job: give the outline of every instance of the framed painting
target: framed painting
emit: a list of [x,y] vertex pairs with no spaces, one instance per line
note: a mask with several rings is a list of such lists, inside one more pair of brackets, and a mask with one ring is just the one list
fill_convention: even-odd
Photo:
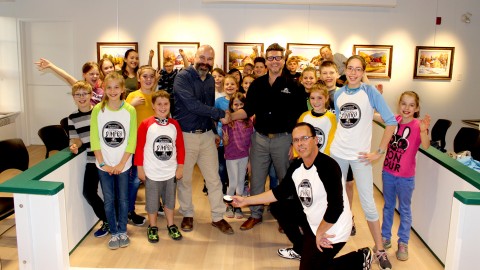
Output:
[[262,53],[264,48],[264,43],[244,43],[228,42],[224,42],[224,71],[227,72],[231,69],[236,68],[243,73],[243,68],[245,64],[249,63],[253,64],[254,58],[261,55],[256,55]]
[[359,55],[365,59],[367,66],[365,71],[368,78],[391,78],[392,60],[393,50],[393,46],[389,45],[353,45],[353,55]]
[[414,73],[413,78],[416,79],[443,80],[451,80],[453,67],[454,53],[455,47],[437,47],[421,46],[417,46],[416,49],[415,58]]
[[315,44],[293,43],[287,43],[287,50],[292,51],[288,58],[296,58],[298,61],[298,65],[297,72],[302,72],[306,67],[310,66],[314,67],[317,71],[317,76],[319,71],[319,67],[321,63],[320,49],[325,46],[329,46],[329,44]]
[[136,50],[138,53],[138,42],[97,42],[97,62],[104,58],[109,58],[115,66],[115,70],[120,70],[123,64],[124,55],[127,50],[132,49]]
[[157,48],[158,62],[158,69],[164,68],[163,67],[166,62],[172,62],[174,65],[174,69],[180,69],[184,67],[184,62],[183,58],[180,53],[180,50],[184,50],[187,60],[190,64],[194,63],[195,54],[200,45],[200,42],[158,42]]

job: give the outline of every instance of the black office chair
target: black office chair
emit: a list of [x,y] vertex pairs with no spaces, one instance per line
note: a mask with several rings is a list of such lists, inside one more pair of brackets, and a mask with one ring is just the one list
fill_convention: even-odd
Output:
[[68,118],[66,117],[64,118],[62,118],[60,122],[60,124],[65,131],[67,135],[69,134],[68,127]]
[[446,152],[446,139],[445,141],[447,131],[451,125],[453,123],[449,120],[445,119],[438,119],[432,128],[431,133],[431,146],[432,146],[443,152]]
[[[0,173],[8,169],[17,169],[21,171],[28,169],[29,161],[29,157],[27,149],[21,139],[9,139],[7,140],[0,141]],[[13,198],[9,197],[0,197],[0,221],[6,218],[14,213],[14,202]]]
[[473,128],[466,127],[462,127],[457,134],[454,139],[454,151],[457,153],[467,150],[471,152],[472,157],[476,160],[480,160],[480,130]]
[[67,134],[61,125],[50,125],[41,128],[38,132],[39,136],[45,145],[46,147],[46,158],[50,157],[49,156],[49,152],[53,150],[61,150],[69,146],[69,138]]

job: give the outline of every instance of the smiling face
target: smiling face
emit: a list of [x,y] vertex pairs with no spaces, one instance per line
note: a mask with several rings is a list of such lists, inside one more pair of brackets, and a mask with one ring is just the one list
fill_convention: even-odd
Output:
[[289,61],[287,65],[287,69],[293,74],[296,73],[298,66],[298,62],[294,61]]
[[244,78],[242,82],[242,87],[245,91],[246,92],[247,92],[251,84],[254,80],[255,79],[249,76],[248,76]]
[[233,102],[232,106],[232,110],[235,112],[244,107],[244,103],[238,99],[235,99]]
[[305,71],[302,73],[301,82],[302,84],[305,88],[308,93],[310,89],[311,89],[316,82],[317,80],[314,71]]
[[232,76],[226,76],[224,82],[224,88],[223,88],[228,98],[229,98],[238,91],[238,83],[234,77]]
[[415,118],[415,114],[420,110],[419,106],[415,97],[411,95],[407,94],[403,94],[401,98],[400,97],[399,108],[399,112],[402,117],[402,121],[407,122]]
[[328,60],[332,61],[333,59],[333,55],[331,49],[327,47],[325,47],[320,50],[320,54],[323,59],[324,60]]
[[168,118],[168,117],[170,113],[170,101],[168,98],[162,97],[157,97],[154,103],[152,104],[155,115],[157,117],[161,119],[163,119]]
[[80,112],[87,112],[90,110],[91,106],[90,100],[91,96],[91,89],[87,89],[79,88],[81,89],[77,89],[73,94],[72,93],[74,101]]
[[256,77],[259,77],[265,74],[266,72],[266,68],[265,64],[261,62],[256,62],[254,66],[254,70],[253,72]]
[[223,85],[225,76],[216,71],[213,71],[212,74],[213,77],[215,82],[215,89],[219,92],[223,91]]
[[166,62],[165,61],[164,67],[165,71],[169,74],[173,72],[174,67],[174,63],[170,61]]
[[202,79],[205,79],[207,74],[212,70],[214,62],[214,58],[215,56],[213,48],[207,45],[202,45],[197,51],[195,57],[194,65],[196,70],[199,74]]
[[[275,51],[271,50],[273,51],[268,51],[266,57],[266,64],[270,74],[275,76],[279,76],[280,75],[285,64],[285,60],[281,51]],[[280,60],[276,59],[280,58]]]
[[253,70],[252,66],[250,65],[245,65],[243,70],[243,74],[245,75],[252,74]]
[[115,71],[115,69],[113,63],[107,58],[105,58],[100,67],[103,74],[103,76],[105,76]]
[[94,67],[87,71],[87,72],[82,74],[82,76],[85,80],[87,82],[93,87],[95,87],[100,77],[100,72],[99,74],[98,68]]
[[320,70],[320,78],[325,84],[328,90],[332,90],[336,88],[336,81],[339,77],[338,71],[333,67],[332,66],[328,66],[326,67],[321,67]]
[[138,79],[140,83],[140,86],[142,90],[152,90],[154,89],[152,88],[156,86],[155,77],[155,70],[152,68],[148,66],[149,67],[142,66],[142,67],[139,71],[139,75]]
[[311,134],[311,129],[307,126],[298,126],[293,129],[292,134],[293,141],[293,145],[298,154],[304,161],[307,159],[314,159],[319,150],[317,145],[318,141],[316,134]]
[[108,102],[115,102],[119,101],[123,99],[122,95],[125,91],[124,87],[121,80],[119,79],[109,79],[105,81],[105,94],[106,94],[108,98]]
[[362,64],[362,61],[356,58],[352,58],[347,62],[346,69],[346,75],[348,82],[348,87],[354,89],[352,88],[357,88],[360,86],[363,76],[364,72],[364,68]]
[[326,97],[322,91],[320,90],[315,90],[310,93],[310,96],[309,101],[315,113],[325,113],[326,110],[325,105],[328,100],[328,94]]
[[126,61],[127,65],[127,67],[133,70],[138,67],[139,63],[139,56],[137,52],[135,51],[130,51],[124,61]]

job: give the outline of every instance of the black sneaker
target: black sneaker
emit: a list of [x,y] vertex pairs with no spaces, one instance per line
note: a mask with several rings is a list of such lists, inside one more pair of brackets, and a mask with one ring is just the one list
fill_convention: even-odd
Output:
[[160,215],[165,216],[165,213],[161,202],[159,206],[158,213]]
[[147,229],[147,237],[149,242],[151,243],[155,243],[159,242],[158,229],[158,227],[154,226],[153,227],[149,226]]
[[109,231],[109,227],[107,222],[103,222],[102,226],[94,233],[94,236],[98,238],[104,237],[104,236],[108,235]]
[[359,250],[359,251],[363,253],[364,258],[363,267],[362,269],[365,270],[369,270],[371,269],[371,265],[373,260],[373,252],[370,247],[366,247]]
[[140,226],[144,225],[145,221],[145,218],[136,214],[135,211],[133,211],[128,213],[128,220],[131,220],[134,225],[136,226]]
[[178,240],[182,239],[182,235],[180,231],[179,231],[177,226],[174,224],[175,225],[167,226],[168,231],[168,235],[174,240]]

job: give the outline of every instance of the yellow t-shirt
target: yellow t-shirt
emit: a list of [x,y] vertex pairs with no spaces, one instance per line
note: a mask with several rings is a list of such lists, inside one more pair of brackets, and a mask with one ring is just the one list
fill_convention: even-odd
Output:
[[152,100],[152,94],[147,94],[143,93],[140,89],[130,93],[127,97],[126,102],[130,104],[135,97],[141,97],[145,99],[145,103],[141,105],[135,106],[134,107],[136,111],[137,115],[137,128],[138,128],[141,122],[149,117],[154,115],[151,98]]

